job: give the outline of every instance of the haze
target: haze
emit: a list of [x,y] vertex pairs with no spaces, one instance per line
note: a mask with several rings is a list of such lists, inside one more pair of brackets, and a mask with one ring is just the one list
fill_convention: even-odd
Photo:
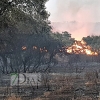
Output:
[[52,27],[53,25],[53,31],[57,31],[61,32],[64,31],[68,31],[71,35],[72,33],[72,37],[78,40],[81,40],[82,37],[85,37],[89,35],[100,35],[100,6],[99,7],[100,3],[100,0],[49,0],[46,5],[47,9],[47,11],[51,14],[49,19],[51,22]]

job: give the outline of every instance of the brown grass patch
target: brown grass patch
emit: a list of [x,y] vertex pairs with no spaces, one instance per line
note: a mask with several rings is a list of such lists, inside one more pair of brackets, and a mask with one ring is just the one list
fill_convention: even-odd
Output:
[[14,95],[10,97],[9,96],[7,100],[21,100],[21,98],[19,97],[17,97]]

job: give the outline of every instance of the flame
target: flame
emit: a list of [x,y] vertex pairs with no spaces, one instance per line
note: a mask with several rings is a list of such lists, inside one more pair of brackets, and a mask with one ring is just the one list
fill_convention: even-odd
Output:
[[86,49],[85,51],[87,55],[92,55],[92,54],[91,50]]
[[90,46],[86,44],[86,42],[82,40],[80,41],[75,41],[75,43],[71,46],[66,49],[67,53],[70,53],[81,54],[94,55],[98,55],[98,53],[97,52],[93,52]]
[[22,46],[22,50],[26,50],[28,48],[26,46]]
[[33,46],[33,49],[37,49],[37,47],[35,46]]
[[[47,47],[40,48],[36,46],[33,46],[33,50],[38,50],[42,53],[43,52],[47,52],[49,51],[45,48]],[[26,46],[22,46],[21,50],[22,49],[23,50],[27,50],[27,47]]]

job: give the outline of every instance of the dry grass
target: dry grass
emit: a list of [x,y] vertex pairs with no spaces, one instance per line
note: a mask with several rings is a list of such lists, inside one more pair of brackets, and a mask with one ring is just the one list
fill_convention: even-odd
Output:
[[7,100],[21,100],[21,98],[19,97],[17,97],[14,95],[10,97],[9,96]]

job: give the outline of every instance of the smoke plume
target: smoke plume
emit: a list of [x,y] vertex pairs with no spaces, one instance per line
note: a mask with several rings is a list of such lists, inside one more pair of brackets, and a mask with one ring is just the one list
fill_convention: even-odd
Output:
[[59,31],[59,32],[63,31],[67,31],[73,35],[71,36],[79,40],[80,39],[83,37],[87,36],[88,35],[100,35],[100,9],[99,11],[100,7],[100,0],[53,0],[56,2],[53,5],[54,8],[51,7],[51,9],[49,6],[48,10],[51,14],[50,21],[51,19],[51,24],[53,27],[53,31]]

